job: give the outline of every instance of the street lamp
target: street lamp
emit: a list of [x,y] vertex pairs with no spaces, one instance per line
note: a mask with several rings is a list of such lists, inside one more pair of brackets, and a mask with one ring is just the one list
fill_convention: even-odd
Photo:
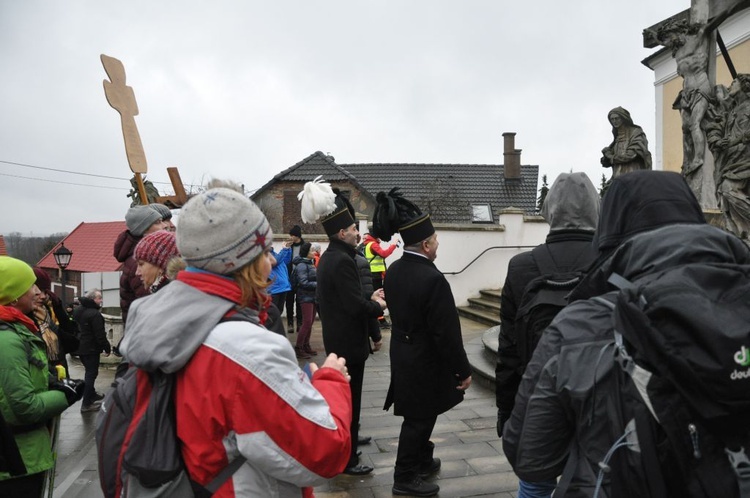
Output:
[[61,270],[62,293],[61,298],[63,309],[65,309],[66,275],[65,271],[71,260],[73,253],[70,249],[66,248],[62,242],[60,246],[53,254],[56,263]]

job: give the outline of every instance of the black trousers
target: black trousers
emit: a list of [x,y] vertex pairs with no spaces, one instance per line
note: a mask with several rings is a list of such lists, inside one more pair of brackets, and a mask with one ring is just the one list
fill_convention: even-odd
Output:
[[286,301],[286,308],[287,324],[290,326],[294,326],[294,317],[296,311],[297,320],[297,324],[299,328],[302,322],[302,318],[301,309],[299,305],[296,301],[296,292],[293,290],[287,292],[285,297]]
[[394,481],[401,483],[408,482],[417,477],[420,467],[430,465],[432,461],[434,446],[430,441],[430,437],[435,425],[437,416],[426,418],[420,418],[404,417],[399,438],[396,461],[394,472]]
[[10,498],[23,498],[27,497],[34,498],[41,496],[46,476],[46,472],[42,472],[0,481],[0,496]]
[[85,382],[85,387],[82,402],[82,406],[88,406],[94,402],[96,393],[95,388],[95,382],[99,372],[100,358],[99,354],[80,354],[79,358],[85,369],[85,374],[84,378]]
[[352,420],[350,432],[352,444],[349,462],[346,467],[356,466],[359,462],[359,458],[357,454],[357,443],[359,435],[359,428],[361,405],[363,382],[365,366],[364,363],[360,364],[347,364],[348,371],[351,378],[350,383],[350,387],[352,395]]

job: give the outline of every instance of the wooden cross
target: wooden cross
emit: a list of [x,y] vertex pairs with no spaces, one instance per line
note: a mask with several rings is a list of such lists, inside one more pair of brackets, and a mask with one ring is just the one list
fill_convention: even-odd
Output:
[[110,80],[103,80],[104,89],[107,100],[111,107],[118,111],[121,117],[121,122],[127,158],[131,171],[135,174],[142,203],[148,204],[148,200],[141,175],[147,173],[147,164],[144,150],[135,121],[134,116],[138,115],[138,109],[133,89],[126,85],[126,77],[124,67],[120,60],[101,54],[101,61]]
[[[119,112],[121,119],[121,123],[128,162],[131,170],[135,175],[140,198],[143,204],[149,203],[142,177],[148,170],[145,154],[138,130],[135,121],[134,116],[138,115],[138,108],[132,87],[126,85],[126,76],[123,64],[118,59],[101,54],[101,61],[110,80],[103,80],[105,95],[110,106]],[[155,200],[160,203],[169,204],[174,208],[181,207],[187,200],[187,196],[178,171],[176,167],[169,167],[167,171],[176,195],[159,197]]]

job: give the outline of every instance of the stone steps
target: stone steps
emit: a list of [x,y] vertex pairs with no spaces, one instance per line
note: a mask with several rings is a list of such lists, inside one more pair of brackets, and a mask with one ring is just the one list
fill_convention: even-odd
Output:
[[480,297],[476,298],[468,298],[469,305],[456,307],[459,315],[474,321],[491,326],[495,326],[500,324],[500,301],[501,291],[499,290],[489,289],[480,291]]
[[457,307],[459,315],[470,320],[490,326],[481,336],[467,342],[465,347],[472,370],[473,380],[490,389],[494,390],[495,382],[495,367],[497,359],[498,339],[500,328],[500,311],[501,289],[487,289],[479,291],[480,296],[476,298],[470,298],[468,306]]

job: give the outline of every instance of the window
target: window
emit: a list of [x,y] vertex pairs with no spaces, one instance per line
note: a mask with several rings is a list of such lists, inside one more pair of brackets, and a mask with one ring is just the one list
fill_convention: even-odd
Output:
[[471,204],[472,216],[472,223],[492,223],[494,222],[491,208],[490,204],[486,203],[480,204]]

